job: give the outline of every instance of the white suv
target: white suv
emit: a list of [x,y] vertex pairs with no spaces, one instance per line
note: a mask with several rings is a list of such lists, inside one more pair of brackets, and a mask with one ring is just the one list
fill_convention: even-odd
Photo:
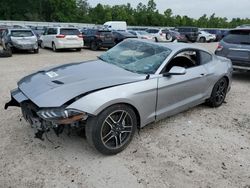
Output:
[[157,42],[168,42],[172,41],[172,37],[168,29],[157,29],[151,28],[153,29],[147,29],[146,32],[150,33],[153,37],[156,43]]
[[197,40],[199,42],[203,42],[201,43],[206,42],[212,42],[216,40],[216,35],[208,33],[209,32],[203,31],[199,31],[199,34]]
[[43,35],[41,35],[39,43],[42,48],[48,47],[46,48],[52,48],[52,50],[56,52],[59,49],[76,49],[77,51],[81,51],[81,48],[82,50],[84,44],[83,41],[83,37],[79,30],[75,28],[57,27],[51,27],[46,29]]

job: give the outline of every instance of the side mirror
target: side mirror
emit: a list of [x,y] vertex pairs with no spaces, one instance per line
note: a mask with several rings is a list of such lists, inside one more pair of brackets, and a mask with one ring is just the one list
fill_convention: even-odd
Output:
[[171,68],[169,72],[163,74],[164,77],[167,77],[173,75],[182,75],[186,74],[186,68],[177,66],[175,66]]

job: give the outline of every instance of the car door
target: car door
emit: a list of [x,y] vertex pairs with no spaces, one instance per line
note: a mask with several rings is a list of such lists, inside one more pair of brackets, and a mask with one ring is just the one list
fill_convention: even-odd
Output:
[[207,79],[207,71],[204,65],[197,65],[186,69],[186,73],[183,75],[175,75],[164,77],[163,75],[158,78],[158,97],[156,111],[157,120],[161,119],[165,117],[173,115],[179,112],[194,106],[203,102],[205,96],[207,85],[206,87]]
[[43,43],[44,47],[48,47],[48,36],[49,38],[48,34],[51,28],[47,28],[44,33],[41,37],[41,39]]

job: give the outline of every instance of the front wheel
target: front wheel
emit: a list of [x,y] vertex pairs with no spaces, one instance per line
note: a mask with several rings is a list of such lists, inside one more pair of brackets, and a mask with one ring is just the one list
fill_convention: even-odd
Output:
[[217,107],[221,106],[224,101],[226,97],[228,87],[228,83],[227,79],[223,77],[224,78],[222,78],[215,84],[213,89],[212,92],[211,96],[207,102],[208,105],[212,107]]
[[98,50],[98,47],[96,42],[94,41],[92,41],[90,47],[90,49],[94,51]]
[[133,137],[137,127],[137,118],[135,113],[133,109],[129,106],[122,104],[118,104],[109,107],[100,113],[98,116],[89,118],[87,122],[86,129],[86,133],[87,141],[98,151],[103,154],[107,155],[111,155],[119,153],[127,147],[131,141]]
[[34,48],[34,53],[37,54],[39,53],[39,48],[35,49]]
[[56,52],[58,51],[56,46],[54,42],[52,44],[52,49],[55,53]]

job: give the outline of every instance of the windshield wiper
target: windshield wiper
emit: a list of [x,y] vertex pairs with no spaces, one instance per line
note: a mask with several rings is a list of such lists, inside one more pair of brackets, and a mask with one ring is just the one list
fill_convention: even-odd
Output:
[[105,62],[108,62],[101,57],[101,56],[97,56],[97,58]]

